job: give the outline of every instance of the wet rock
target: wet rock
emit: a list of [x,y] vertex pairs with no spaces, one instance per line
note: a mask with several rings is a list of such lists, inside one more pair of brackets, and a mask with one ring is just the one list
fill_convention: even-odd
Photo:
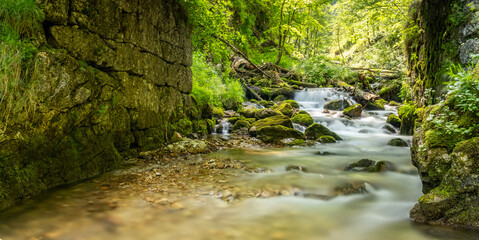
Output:
[[265,109],[261,109],[256,112],[254,117],[259,120],[274,116],[281,115],[281,113],[277,111],[267,108]]
[[330,112],[329,110],[325,109],[325,111],[324,109],[322,113],[327,114],[331,113]]
[[401,147],[408,147],[408,146],[407,142],[400,138],[397,138],[389,140],[388,145],[392,146]]
[[371,131],[367,129],[362,129],[358,132],[364,134],[371,133]]
[[362,105],[360,104],[356,104],[346,108],[343,112],[343,114],[349,117],[353,118],[357,118],[361,116],[362,110]]
[[238,130],[244,128],[248,130],[251,126],[251,125],[248,121],[244,120],[240,120],[236,121],[236,122],[233,127],[233,131]]
[[307,168],[305,167],[299,166],[295,166],[291,165],[286,167],[286,171],[292,171],[294,170],[302,172],[309,172]]
[[288,103],[282,103],[282,104],[278,106],[277,111],[281,112],[283,115],[287,116],[291,116],[293,112],[293,107]]
[[307,113],[305,114],[297,114],[293,117],[291,119],[292,122],[307,127],[313,124],[314,123],[314,119]]
[[334,191],[334,195],[337,196],[348,195],[357,194],[361,194],[368,193],[367,189],[366,191],[366,186],[364,182],[353,182],[351,183],[347,183],[340,186],[335,187]]
[[399,107],[398,112],[398,117],[401,119],[400,134],[405,135],[413,135],[414,131],[415,121],[419,118],[418,113],[416,107],[416,105],[410,105],[408,104],[403,106]]
[[288,103],[294,108],[299,109],[300,107],[299,103],[294,100],[285,100],[284,103]]
[[343,110],[347,108],[352,105],[351,101],[350,101],[346,99],[336,99],[338,100],[333,100],[329,102],[324,105],[324,109],[332,110],[337,111]]
[[306,146],[306,141],[304,139],[286,138],[287,139],[282,139],[279,143],[280,145],[289,146]]
[[327,151],[320,151],[315,153],[317,155],[325,156],[338,155]]
[[315,123],[308,127],[305,132],[305,136],[309,139],[317,139],[321,137],[322,136],[331,136],[336,140],[342,140],[342,138],[341,137],[324,126],[320,124],[316,123]]
[[283,139],[292,137],[295,138],[300,139],[304,138],[304,134],[300,132],[291,128],[279,125],[275,125],[277,126],[269,126],[260,128],[257,132],[257,137],[261,140],[266,143],[277,143]]
[[401,119],[397,116],[394,114],[390,114],[387,119],[386,123],[390,124],[396,128],[400,128],[401,124]]
[[372,102],[369,102],[366,107],[365,109],[368,110],[385,110],[384,104],[382,100],[381,102],[381,98],[380,100],[376,100]]
[[385,161],[378,161],[378,162],[371,160],[367,159],[363,159],[355,163],[353,163],[349,165],[344,169],[345,171],[366,172],[375,172],[392,171],[396,170],[396,167],[391,162]]
[[384,129],[386,133],[390,134],[394,134],[397,133],[395,128],[392,126],[388,124],[387,124],[381,129]]
[[264,127],[280,125],[289,128],[293,128],[293,126],[292,122],[288,117],[281,115],[275,115],[277,116],[270,117],[263,119],[257,121],[252,124],[250,129],[249,130],[249,131],[252,136],[256,136],[256,132],[259,130]]
[[330,143],[336,143],[336,139],[335,141],[334,137],[330,136],[321,136],[321,137],[317,139],[317,141],[323,143],[323,144]]
[[210,152],[208,146],[204,140],[198,140],[186,139],[186,140],[174,143],[166,146],[165,149],[166,150],[172,153],[179,154],[177,155],[188,154],[194,154]]
[[237,112],[239,113],[246,118],[253,118],[255,117],[255,113],[259,110],[252,106],[247,106],[243,108],[239,111]]

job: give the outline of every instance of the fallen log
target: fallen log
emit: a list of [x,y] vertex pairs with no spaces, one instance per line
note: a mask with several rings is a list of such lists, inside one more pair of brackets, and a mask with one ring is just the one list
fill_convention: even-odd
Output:
[[355,101],[363,105],[363,107],[367,105],[369,102],[374,101],[380,98],[380,96],[376,94],[364,91],[358,88],[348,84],[340,80],[331,81],[330,79],[329,84],[337,88],[339,88],[347,92],[349,92]]

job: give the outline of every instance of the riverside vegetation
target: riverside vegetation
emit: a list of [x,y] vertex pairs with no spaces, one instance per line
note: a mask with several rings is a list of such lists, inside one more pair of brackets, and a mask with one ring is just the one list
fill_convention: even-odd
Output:
[[[77,182],[120,167],[125,170],[113,184],[141,181],[132,187],[148,191],[149,184],[157,186],[147,201],[151,205],[180,209],[176,204],[183,195],[196,195],[208,185],[208,175],[214,178],[208,194],[229,203],[251,198],[295,196],[326,201],[342,196],[367,194],[368,181],[339,181],[329,193],[308,193],[308,188],[224,186],[231,178],[266,171],[240,160],[201,154],[224,149],[278,148],[309,149],[334,145],[351,147],[350,142],[358,140],[336,126],[361,126],[362,122],[380,118],[379,132],[386,135],[390,149],[411,149],[412,164],[418,169],[423,194],[409,214],[413,222],[479,228],[479,178],[479,68],[476,64],[479,44],[477,20],[479,1],[391,0],[358,1],[354,0],[324,1],[287,0],[196,0],[128,2],[120,0],[102,1],[81,0],[61,1],[5,0],[0,5],[0,195],[0,209],[7,209],[56,186]],[[389,159],[370,160],[363,158],[341,167],[347,172],[409,174],[409,170],[400,169]],[[170,179],[180,191],[170,200],[161,200],[171,195],[160,191]],[[330,94],[308,100],[298,99],[298,94],[312,92],[319,88]],[[116,200],[91,206],[109,210],[118,208]],[[311,167],[292,164],[285,171],[310,172]],[[212,140],[206,136],[225,134],[228,139]],[[185,170],[186,181],[174,174]],[[133,176],[128,172],[130,168],[142,168]],[[68,236],[64,231],[51,239]],[[358,133],[365,134],[372,130],[362,129]],[[185,161],[173,166],[170,161]]]

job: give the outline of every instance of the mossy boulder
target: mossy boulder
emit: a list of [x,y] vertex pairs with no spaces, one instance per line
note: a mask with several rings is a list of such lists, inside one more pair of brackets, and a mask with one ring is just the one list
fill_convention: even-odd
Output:
[[297,114],[293,117],[291,119],[292,122],[307,127],[313,124],[314,123],[314,119],[307,113],[303,113],[305,114]]
[[387,104],[390,106],[396,106],[394,107],[399,106],[401,105],[401,104],[397,102],[393,101],[391,101]]
[[237,112],[239,113],[246,118],[253,118],[255,117],[255,113],[259,110],[252,106],[246,106],[244,107],[240,110]]
[[294,108],[295,108],[299,109],[300,107],[299,103],[294,100],[285,100],[284,103],[288,103]]
[[262,100],[258,103],[261,105],[266,108],[267,108],[271,107],[275,105],[274,102],[265,100]]
[[320,124],[316,123],[315,123],[308,127],[305,132],[305,136],[309,139],[311,139],[315,140],[321,137],[322,136],[331,136],[336,140],[342,140],[342,138],[341,137],[324,126]]
[[332,110],[336,111],[340,111],[345,109],[352,105],[351,101],[344,99],[337,99],[329,102],[324,105],[324,109]]
[[279,125],[275,125],[277,126],[269,126],[260,128],[257,132],[257,137],[261,140],[266,143],[277,143],[283,139],[288,138],[293,138],[300,139],[304,138],[304,134],[300,132],[291,128]]
[[275,102],[279,102],[287,100],[286,99],[286,97],[284,95],[280,95],[276,97],[272,100]]
[[419,118],[417,109],[415,104],[407,104],[400,107],[399,106],[398,113],[398,117],[401,119],[400,134],[405,135],[413,135],[414,131],[415,121]]
[[323,143],[323,144],[330,143],[336,143],[336,141],[334,137],[330,136],[322,136],[318,138],[317,141]]
[[248,121],[244,120],[239,120],[237,121],[236,121],[233,127],[233,131],[236,130],[244,128],[248,129],[252,126],[251,125]]
[[399,138],[396,138],[392,139],[388,141],[388,145],[392,146],[401,147],[408,147],[408,144],[403,139]]
[[365,109],[368,110],[385,110],[384,104],[384,100],[380,99],[379,100],[371,101],[366,105]]
[[283,114],[278,111],[272,110],[274,109],[264,108],[266,109],[261,109],[255,112],[254,118],[259,119],[257,120],[263,119],[274,116],[280,115]]
[[279,125],[290,128],[294,128],[292,122],[289,117],[282,115],[277,115],[275,116],[274,116],[259,120],[253,123],[250,128],[249,131],[252,136],[255,136],[257,131],[264,127],[270,126],[274,126]]
[[401,124],[401,120],[398,116],[394,114],[390,114],[387,119],[386,123],[390,124],[395,127],[398,128],[400,128]]
[[356,104],[346,108],[343,112],[343,114],[349,117],[353,118],[357,118],[361,116],[362,110],[362,105],[360,104]]
[[293,146],[306,146],[306,143],[304,139],[296,139],[294,140],[288,145]]
[[291,116],[293,112],[293,107],[288,103],[283,103],[278,106],[277,111],[281,112],[283,115],[287,116]]

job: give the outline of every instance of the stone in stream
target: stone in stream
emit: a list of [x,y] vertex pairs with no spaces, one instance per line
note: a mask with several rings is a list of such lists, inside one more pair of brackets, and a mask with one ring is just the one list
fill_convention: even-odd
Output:
[[324,105],[324,109],[332,110],[337,111],[343,110],[347,108],[352,105],[351,101],[350,101],[346,99],[337,99],[329,102]]
[[394,138],[396,139],[391,139],[388,143],[388,145],[392,146],[401,147],[408,147],[408,146],[407,142],[400,138]]
[[373,101],[375,102],[369,102],[366,107],[366,110],[385,110],[384,104],[382,100],[381,102],[381,99],[377,100]]
[[366,172],[375,172],[392,171],[396,170],[396,168],[393,163],[392,163],[388,161],[379,161],[377,162],[372,160],[366,159],[361,159],[361,160],[355,163],[353,163],[349,165],[344,169],[345,171]]
[[304,136],[301,132],[294,129],[279,125],[275,125],[277,126],[269,126],[260,128],[257,132],[257,137],[261,140],[266,143],[277,143],[286,138],[295,138],[300,139],[304,138]]
[[305,136],[309,139],[317,139],[321,137],[322,136],[331,136],[336,140],[342,140],[342,138],[341,137],[324,126],[320,124],[316,123],[315,123],[308,127],[305,132]]
[[343,112],[343,114],[349,117],[353,118],[357,118],[361,116],[362,110],[362,105],[360,104],[356,104],[346,108]]
[[293,126],[292,122],[289,117],[281,115],[277,115],[275,116],[274,116],[263,119],[257,121],[252,124],[250,130],[249,128],[249,132],[252,136],[256,136],[256,132],[262,128],[264,127],[281,125],[282,126],[289,128],[293,128]]
[[386,123],[390,124],[396,128],[400,128],[401,124],[401,121],[399,117],[394,114],[390,114],[387,119]]
[[393,134],[397,133],[393,126],[389,125],[391,124],[387,124],[381,128],[385,130],[384,132],[388,134]]
[[286,171],[292,171],[294,170],[302,172],[309,172],[307,168],[305,167],[299,166],[295,166],[291,165],[286,167]]
[[323,143],[323,144],[330,143],[336,143],[336,139],[335,141],[334,137],[330,136],[321,136],[321,137],[317,139],[317,141]]
[[307,127],[313,124],[314,123],[314,119],[309,114],[305,113],[307,114],[297,114],[292,117],[291,120],[294,123],[300,124],[301,125]]

